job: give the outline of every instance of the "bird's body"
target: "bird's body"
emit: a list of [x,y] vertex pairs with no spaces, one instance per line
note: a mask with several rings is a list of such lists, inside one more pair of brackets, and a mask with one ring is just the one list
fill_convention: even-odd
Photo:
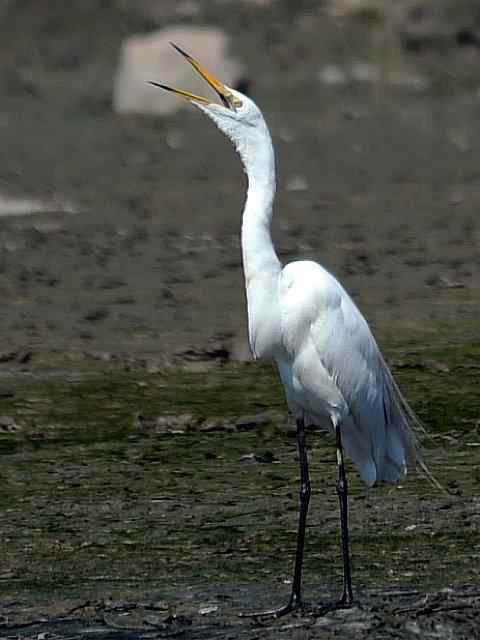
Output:
[[[363,480],[370,486],[381,481],[394,482],[402,478],[415,457],[414,438],[408,426],[409,414],[375,341],[365,319],[344,289],[330,273],[314,261],[299,261],[288,264],[279,271],[277,281],[270,294],[267,308],[256,307],[255,302],[249,308],[249,329],[252,352],[258,357],[271,357],[276,361],[290,409],[297,419],[303,415],[306,422],[333,429],[336,424],[340,425],[345,451],[355,464]],[[248,292],[248,300],[262,297],[253,290]],[[255,278],[249,288],[255,289]]]
[[309,423],[325,426],[335,433],[339,474],[337,489],[340,505],[344,570],[344,587],[341,599],[328,609],[348,606],[352,600],[348,538],[347,485],[343,461],[343,448],[353,461],[364,481],[369,485],[383,481],[394,482],[402,478],[416,459],[415,417],[396,385],[365,319],[337,279],[319,264],[309,260],[294,262],[282,267],[274,248],[270,231],[275,191],[275,162],[271,137],[261,112],[252,100],[218,81],[195,60],[176,47],[217,92],[224,105],[215,104],[191,93],[159,85],[188,99],[210,117],[232,141],[241,158],[248,181],[247,197],[242,219],[241,241],[248,313],[249,342],[254,358],[270,358],[276,362],[289,406],[296,419],[301,482],[299,527],[294,577],[290,601],[285,607],[265,613],[281,615],[299,607],[301,603],[301,579],[305,526],[310,493],[304,426]]
[[346,453],[351,457],[365,482],[370,485],[382,481],[398,481],[415,461],[415,439],[410,426],[416,420],[399,392],[366,321],[348,294],[335,277],[316,262],[308,260],[289,263],[283,268],[275,252],[270,231],[275,191],[275,168],[273,148],[268,130],[262,118],[255,131],[256,139],[238,150],[244,162],[249,182],[242,222],[242,249],[248,312],[249,340],[252,353],[257,358],[273,358],[277,364],[289,407],[296,417],[332,429],[339,424]]

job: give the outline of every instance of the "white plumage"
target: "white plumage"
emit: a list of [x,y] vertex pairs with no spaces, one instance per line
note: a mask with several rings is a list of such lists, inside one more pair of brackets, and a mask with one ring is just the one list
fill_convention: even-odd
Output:
[[332,428],[338,424],[342,432],[342,439],[346,453],[353,460],[363,479],[370,486],[379,481],[393,482],[401,479],[415,459],[415,439],[410,428],[413,415],[406,405],[391,375],[363,316],[343,288],[333,276],[315,262],[303,261],[289,264],[282,270],[279,282],[279,294],[281,313],[281,334],[276,359],[290,408],[296,416],[304,412],[311,422]]
[[278,617],[301,606],[301,580],[305,527],[310,492],[304,426],[308,422],[324,426],[335,432],[339,473],[337,488],[340,504],[344,569],[344,585],[342,597],[327,609],[350,606],[352,599],[348,536],[347,485],[343,461],[343,448],[353,461],[364,481],[369,485],[383,481],[392,482],[399,481],[416,462],[416,440],[413,429],[417,421],[394,381],[366,321],[350,297],[333,275],[313,261],[298,261],[282,266],[275,252],[270,231],[275,191],[275,163],[271,137],[261,112],[251,99],[220,82],[189,55],[175,47],[213,87],[221,99],[221,105],[186,91],[158,85],[187,99],[201,109],[232,141],[241,158],[248,181],[247,197],[242,220],[242,249],[248,312],[249,342],[254,357],[275,359],[289,406],[296,418],[301,480],[299,533],[291,598],[287,606],[267,612]]

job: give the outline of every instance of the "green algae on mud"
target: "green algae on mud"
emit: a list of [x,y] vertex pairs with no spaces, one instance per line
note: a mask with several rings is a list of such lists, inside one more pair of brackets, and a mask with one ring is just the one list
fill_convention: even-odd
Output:
[[[168,599],[183,586],[259,582],[287,591],[277,583],[290,577],[295,542],[297,509],[297,469],[295,440],[283,424],[267,423],[255,429],[230,428],[245,414],[286,409],[277,374],[272,366],[258,364],[217,366],[201,374],[179,369],[152,375],[143,370],[123,371],[113,365],[71,374],[11,371],[4,379],[0,414],[13,418],[13,427],[0,433],[2,515],[0,532],[5,548],[0,577],[0,589],[4,596],[27,595],[32,600],[43,601],[58,595],[69,597],[142,594],[154,591]],[[480,451],[478,380],[478,347],[449,345],[437,349],[390,352],[397,379],[427,427],[424,456],[434,474],[453,494],[448,498],[432,488],[421,474],[413,474],[399,485],[367,490],[350,469],[352,546],[356,585],[438,588],[478,581],[480,549],[478,500]],[[331,584],[341,580],[333,441],[312,431],[309,436],[313,489],[305,562],[306,585]],[[183,428],[166,429],[156,418],[188,413],[195,417]],[[220,427],[211,432],[202,431],[203,420],[217,416]]]

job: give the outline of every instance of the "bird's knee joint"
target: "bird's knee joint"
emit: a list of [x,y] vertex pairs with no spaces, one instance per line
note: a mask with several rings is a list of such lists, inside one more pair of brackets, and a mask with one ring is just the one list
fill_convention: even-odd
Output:
[[306,482],[308,483],[302,483],[300,489],[300,499],[302,502],[308,500],[309,500],[311,493],[311,487],[310,482]]
[[337,481],[337,492],[339,495],[343,495],[347,493],[348,486],[345,478],[342,478]]

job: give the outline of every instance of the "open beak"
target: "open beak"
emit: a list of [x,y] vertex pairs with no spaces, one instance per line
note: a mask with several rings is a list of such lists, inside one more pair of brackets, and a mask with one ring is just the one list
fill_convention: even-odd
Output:
[[[223,83],[212,74],[195,59],[173,43],[170,43],[193,67],[206,81],[212,87],[219,97],[225,107],[231,110],[235,110],[242,105],[241,101],[228,90]],[[212,101],[205,98],[184,90],[178,89],[152,81],[150,81],[150,84],[171,92],[188,100],[189,101],[207,105],[212,104]]]

